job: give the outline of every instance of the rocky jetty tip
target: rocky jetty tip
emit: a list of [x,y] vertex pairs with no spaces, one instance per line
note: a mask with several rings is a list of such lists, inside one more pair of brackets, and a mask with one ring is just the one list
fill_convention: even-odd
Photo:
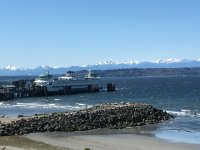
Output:
[[40,132],[66,131],[70,132],[73,131],[79,131],[95,129],[100,128],[112,128],[119,129],[129,127],[146,125],[147,124],[153,124],[157,123],[173,118],[173,116],[162,110],[157,109],[150,105],[141,103],[111,103],[107,104],[103,104],[97,105],[91,108],[81,110],[74,112],[70,112],[54,113],[46,115],[38,115],[30,117],[19,118],[16,120],[6,123],[0,122],[0,136],[22,135],[24,134]]

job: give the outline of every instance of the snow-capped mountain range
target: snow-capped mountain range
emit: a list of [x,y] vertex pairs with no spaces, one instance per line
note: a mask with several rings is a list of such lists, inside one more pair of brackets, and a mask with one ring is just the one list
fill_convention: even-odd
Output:
[[181,59],[172,58],[168,59],[164,59],[155,61],[142,61],[144,62],[135,61],[129,60],[131,61],[123,60],[119,61],[115,60],[102,61],[95,63],[91,65],[80,66],[60,67],[56,66],[54,67],[46,66],[42,65],[36,68],[32,69],[31,69],[24,67],[19,68],[12,65],[7,66],[3,68],[0,68],[0,76],[15,75],[37,75],[43,73],[48,69],[49,69],[52,74],[62,74],[70,70],[74,71],[85,70],[99,70],[116,69],[135,68],[177,68],[196,67],[200,67],[200,58],[198,59],[191,59],[193,60],[187,59]]

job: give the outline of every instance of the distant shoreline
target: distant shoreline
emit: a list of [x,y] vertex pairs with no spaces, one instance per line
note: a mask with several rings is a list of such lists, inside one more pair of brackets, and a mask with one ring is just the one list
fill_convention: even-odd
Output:
[[[146,67],[148,68],[127,68],[105,69],[97,69],[93,70],[93,72],[98,74],[101,77],[122,77],[141,76],[190,76],[195,75],[193,76],[200,75],[200,67],[196,67],[170,68],[150,68]],[[33,70],[29,70],[29,72],[23,71],[17,72],[19,71],[11,71],[5,72],[0,70],[0,77],[4,78],[8,77],[12,78],[13,77],[18,77],[22,76],[26,78],[35,77],[45,72],[47,68],[43,68],[40,70],[34,71],[34,68]],[[50,70],[50,74],[57,75],[65,74],[66,71],[69,71],[69,69],[65,68],[63,68],[59,70],[53,68],[51,69]],[[83,76],[87,71],[88,70],[83,70],[84,68],[83,69],[75,70],[72,69],[72,71],[75,71],[75,76]]]

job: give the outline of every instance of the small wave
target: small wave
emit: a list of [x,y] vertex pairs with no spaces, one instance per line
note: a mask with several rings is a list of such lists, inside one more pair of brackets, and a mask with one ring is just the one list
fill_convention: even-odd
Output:
[[41,105],[39,104],[41,103],[17,103],[14,105],[10,105],[10,107],[16,107],[29,108],[33,108]]
[[186,109],[181,109],[181,111],[186,112],[190,112],[192,110]]
[[107,91],[107,89],[106,88],[102,88],[102,89],[99,90],[101,91]]
[[186,113],[185,112],[173,111],[166,111],[167,113],[172,114],[178,116],[186,116]]
[[198,113],[194,114],[198,117],[200,117],[200,113]]
[[122,87],[124,88],[116,88],[116,90],[126,90],[130,88]]
[[[12,105],[8,104],[2,104],[1,103],[0,108],[4,108],[8,109],[12,108],[13,109],[17,108],[28,109],[52,109],[52,111],[57,111],[59,109],[65,110],[68,111],[73,111],[92,107],[92,106],[81,103],[75,103],[75,105],[64,105],[53,103],[45,104],[47,103],[17,103]],[[53,110],[54,108],[55,110]]]
[[5,103],[1,102],[0,101],[0,105],[3,105]]
[[156,132],[155,136],[159,138],[168,140],[172,142],[180,142],[187,143],[200,144],[200,132],[196,132],[188,130],[172,129],[174,130],[168,130],[160,131]]
[[75,105],[84,106],[87,104],[79,103],[75,103]]
[[16,103],[16,105],[39,105],[41,103]]
[[199,113],[196,111],[192,111],[188,109],[181,109],[181,111],[173,111],[169,110],[168,112],[168,110],[165,112],[172,114],[176,116],[185,116],[196,117],[200,117],[200,113]]
[[54,98],[56,99],[53,100],[58,101],[62,100],[60,99]]
[[93,105],[87,105],[87,108],[89,108],[93,107]]
[[56,106],[56,104],[47,104],[50,106]]

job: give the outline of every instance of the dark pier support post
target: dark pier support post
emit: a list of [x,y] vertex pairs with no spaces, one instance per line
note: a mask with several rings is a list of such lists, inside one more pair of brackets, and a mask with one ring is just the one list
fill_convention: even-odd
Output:
[[107,85],[107,90],[108,92],[112,92],[116,90],[115,88],[115,84],[109,83]]
[[98,85],[88,85],[88,92],[90,93],[94,93],[99,91],[99,87],[96,86]]
[[43,91],[45,96],[49,96],[48,95],[47,87],[43,87]]
[[64,94],[69,95],[71,94],[71,86],[65,86],[63,90],[64,90]]
[[92,88],[91,85],[88,85],[88,93],[91,93]]

